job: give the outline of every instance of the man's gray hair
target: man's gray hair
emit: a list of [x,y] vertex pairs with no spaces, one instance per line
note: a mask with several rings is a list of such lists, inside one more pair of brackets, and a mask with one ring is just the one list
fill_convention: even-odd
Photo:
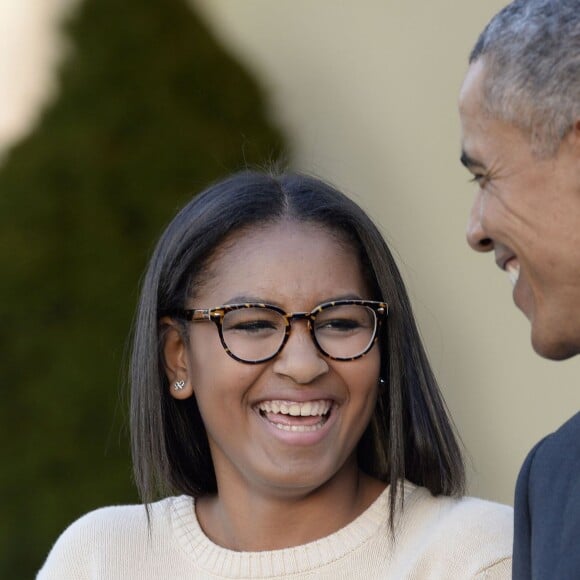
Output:
[[534,152],[541,156],[550,156],[555,154],[563,138],[580,118],[580,0],[515,0],[498,13],[489,23],[480,36],[470,55],[470,64],[484,57],[484,87],[483,102],[488,113],[501,120],[516,125],[528,135]]

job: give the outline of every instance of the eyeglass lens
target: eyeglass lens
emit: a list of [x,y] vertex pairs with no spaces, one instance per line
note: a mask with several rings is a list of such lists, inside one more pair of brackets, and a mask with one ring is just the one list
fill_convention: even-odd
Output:
[[[229,311],[223,316],[222,327],[223,340],[234,356],[247,361],[257,361],[271,357],[278,352],[284,342],[287,326],[285,317],[277,311],[266,308],[252,307]],[[315,314],[312,326],[316,342],[321,349],[331,357],[348,359],[360,355],[367,350],[374,338],[377,321],[374,310],[364,305],[335,305],[324,308]]]

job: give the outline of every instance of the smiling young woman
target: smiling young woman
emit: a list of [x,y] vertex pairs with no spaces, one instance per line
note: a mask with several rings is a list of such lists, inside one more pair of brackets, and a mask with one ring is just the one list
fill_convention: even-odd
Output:
[[401,278],[384,240],[368,216],[346,196],[315,178],[291,174],[276,176],[246,171],[214,185],[192,200],[167,227],[153,255],[144,281],[136,322],[132,367],[132,434],[135,475],[145,506],[110,507],[91,513],[74,523],[58,540],[38,578],[76,577],[203,578],[510,578],[511,509],[472,498],[462,498],[464,474],[460,450],[420,340]]

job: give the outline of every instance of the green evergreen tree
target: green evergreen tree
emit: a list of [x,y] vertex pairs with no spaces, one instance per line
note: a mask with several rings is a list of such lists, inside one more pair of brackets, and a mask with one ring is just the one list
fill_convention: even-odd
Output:
[[60,71],[60,96],[45,112],[35,132],[12,150],[0,169],[0,363],[4,401],[0,409],[2,464],[0,479],[2,503],[0,522],[0,578],[29,578],[40,565],[52,543],[67,524],[87,510],[106,504],[137,501],[132,481],[125,413],[123,354],[136,302],[138,282],[155,239],[179,206],[209,181],[236,169],[278,157],[283,139],[265,116],[263,95],[249,75],[217,44],[184,0],[86,0],[65,27],[73,49]]

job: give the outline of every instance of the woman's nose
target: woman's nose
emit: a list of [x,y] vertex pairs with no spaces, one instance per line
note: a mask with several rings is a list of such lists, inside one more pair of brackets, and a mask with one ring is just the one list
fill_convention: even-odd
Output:
[[471,209],[468,221],[466,235],[468,243],[473,250],[480,252],[487,252],[493,250],[494,246],[493,241],[487,234],[482,224],[482,215],[481,196],[479,193],[475,199]]
[[329,367],[328,362],[316,346],[310,333],[308,326],[304,321],[293,324],[291,333],[281,352],[277,356],[274,360],[273,370],[277,373],[288,377],[298,384],[307,384],[329,371]]

